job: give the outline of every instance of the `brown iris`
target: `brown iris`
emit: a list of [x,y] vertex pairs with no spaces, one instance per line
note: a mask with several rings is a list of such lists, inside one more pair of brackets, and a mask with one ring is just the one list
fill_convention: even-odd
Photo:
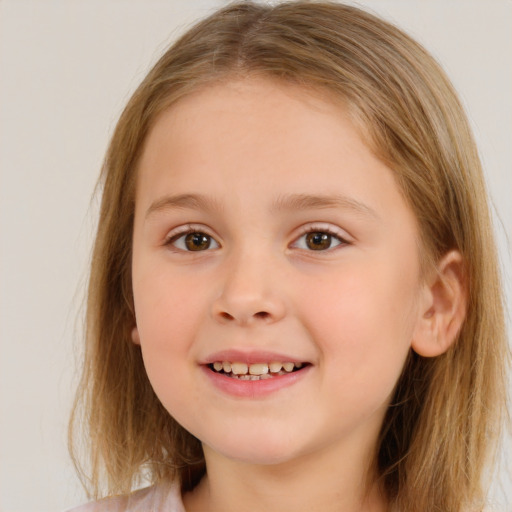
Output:
[[211,244],[211,237],[203,233],[195,232],[193,233],[189,233],[185,238],[185,245],[189,251],[198,251],[205,250],[209,248]]
[[332,236],[330,234],[323,232],[311,232],[306,235],[306,244],[309,249],[314,250],[325,250],[330,248],[332,240]]

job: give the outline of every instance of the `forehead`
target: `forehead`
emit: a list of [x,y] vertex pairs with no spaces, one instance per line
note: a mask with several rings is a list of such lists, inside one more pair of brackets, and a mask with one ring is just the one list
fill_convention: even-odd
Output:
[[[267,150],[276,145],[284,146],[285,137],[276,138],[272,144],[272,134],[286,135],[286,139],[292,143],[299,135],[310,137],[319,129],[317,125],[328,120],[333,121],[335,116],[348,117],[348,109],[344,108],[342,101],[322,91],[268,78],[255,77],[226,80],[200,87],[176,102],[157,116],[146,140],[143,160],[148,158],[157,144],[161,144],[163,140],[183,146],[188,138],[196,150],[202,147],[206,148],[213,138],[223,138],[237,144],[232,146],[233,151],[242,145],[244,140],[253,144],[252,150],[257,149],[254,145],[258,140],[249,140],[249,136],[259,132],[260,142],[265,142]],[[290,130],[290,121],[295,124],[293,131]],[[236,132],[234,128],[243,128],[244,132]],[[172,134],[173,141],[168,140]]]
[[239,172],[252,171],[253,175],[262,176],[266,171],[262,164],[267,161],[277,177],[279,168],[290,166],[304,174],[309,164],[312,172],[322,163],[326,165],[329,158],[335,157],[341,168],[347,160],[356,158],[377,161],[367,146],[368,142],[352,122],[349,111],[341,101],[329,96],[324,92],[263,78],[253,78],[234,80],[202,88],[181,99],[157,117],[146,139],[142,156],[139,162],[139,172],[141,176],[164,166],[170,171],[179,169],[181,165],[194,165],[194,171],[207,164],[213,172],[215,165],[225,169],[236,166]]

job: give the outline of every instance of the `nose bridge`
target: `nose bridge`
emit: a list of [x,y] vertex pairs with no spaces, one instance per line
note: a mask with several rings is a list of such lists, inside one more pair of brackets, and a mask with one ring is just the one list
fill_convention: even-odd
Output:
[[276,275],[279,271],[277,255],[273,255],[271,250],[267,247],[261,246],[257,248],[248,243],[248,245],[232,251],[225,261],[219,293],[213,304],[212,312],[218,320],[244,324],[262,321],[271,322],[279,320],[285,313],[285,301]]

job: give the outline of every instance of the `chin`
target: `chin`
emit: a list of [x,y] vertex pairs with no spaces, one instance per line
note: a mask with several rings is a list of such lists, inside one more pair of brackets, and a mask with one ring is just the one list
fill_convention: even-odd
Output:
[[248,436],[236,436],[238,439],[231,439],[229,444],[223,443],[217,444],[213,443],[209,445],[211,449],[224,457],[241,463],[257,465],[277,465],[288,462],[298,455],[298,451],[290,446],[290,440],[281,438],[276,439],[275,436],[266,436],[261,432],[256,436],[252,437]]

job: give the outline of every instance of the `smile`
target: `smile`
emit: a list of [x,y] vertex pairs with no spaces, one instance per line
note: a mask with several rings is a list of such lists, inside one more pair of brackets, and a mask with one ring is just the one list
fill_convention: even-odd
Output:
[[249,364],[241,362],[216,361],[208,366],[210,369],[217,373],[224,375],[231,378],[242,380],[249,380],[253,381],[271,379],[274,377],[286,375],[295,372],[309,363],[280,362],[260,363]]

